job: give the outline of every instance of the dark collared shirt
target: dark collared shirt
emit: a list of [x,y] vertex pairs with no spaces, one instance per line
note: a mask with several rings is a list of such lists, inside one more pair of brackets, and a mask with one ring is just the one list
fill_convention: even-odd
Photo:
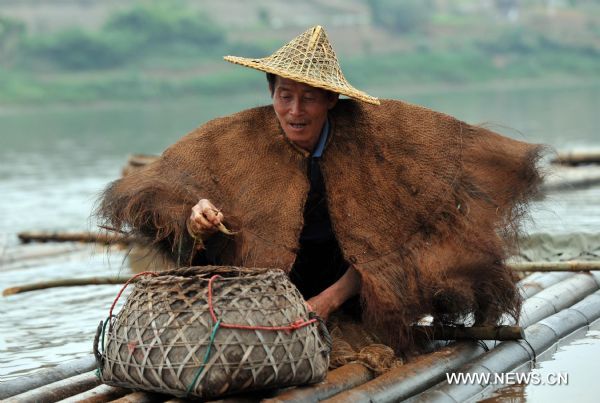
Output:
[[308,166],[308,177],[310,181],[310,188],[304,211],[304,226],[300,238],[300,242],[315,242],[320,243],[330,241],[335,238],[332,228],[327,206],[326,190],[320,167],[320,162],[329,134],[330,125],[328,119],[323,128],[317,145],[311,156]]
[[310,158],[307,175],[310,181],[310,188],[304,210],[304,225],[300,237],[300,249],[290,275],[291,279],[306,299],[318,294],[339,279],[349,266],[344,260],[333,231],[328,210],[325,184],[320,168],[320,162],[329,134],[329,122],[326,122],[321,133],[319,141]]

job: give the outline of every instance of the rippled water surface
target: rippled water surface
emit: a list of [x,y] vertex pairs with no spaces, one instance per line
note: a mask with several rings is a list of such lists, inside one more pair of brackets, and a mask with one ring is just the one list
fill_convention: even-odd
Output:
[[[96,196],[108,182],[120,176],[120,171],[129,153],[159,153],[183,134],[210,118],[267,102],[266,96],[246,99],[217,99],[134,106],[117,105],[60,107],[29,109],[0,109],[0,288],[21,284],[66,277],[128,274],[128,269],[122,252],[105,253],[102,248],[84,247],[60,257],[37,259],[11,259],[18,252],[23,256],[41,248],[54,248],[58,246],[19,246],[16,233],[26,230],[94,230],[90,215]],[[119,286],[88,286],[53,289],[0,298],[0,379],[4,380],[89,353],[97,323],[105,317]],[[496,127],[501,132],[528,141],[549,143],[557,148],[588,147],[600,148],[600,85],[581,87],[522,91],[444,93],[413,96],[409,100],[459,117],[472,123],[489,122],[505,125]],[[600,227],[600,186],[591,189],[551,194],[548,200],[534,204],[534,221],[527,226],[530,232],[597,232]]]
[[[98,286],[57,288],[14,295],[4,298],[0,306],[0,374],[3,379],[14,377],[31,372],[32,369],[55,365],[60,362],[90,354],[94,331],[100,320],[107,316],[110,304],[121,286]],[[84,277],[104,275],[115,275],[126,271],[121,265],[124,256],[114,254],[109,258],[100,250],[87,247],[77,252],[69,253],[70,258],[52,258],[29,267],[13,264],[0,271],[0,283],[3,288],[10,285],[35,282],[45,279],[51,279],[65,277]]]

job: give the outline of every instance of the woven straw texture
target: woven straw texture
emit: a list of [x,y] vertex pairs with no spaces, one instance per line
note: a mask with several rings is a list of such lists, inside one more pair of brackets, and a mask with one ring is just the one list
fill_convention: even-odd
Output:
[[[314,383],[324,379],[329,365],[329,348],[320,334],[318,322],[311,321],[308,325],[292,330],[254,330],[226,328],[227,324],[251,326],[285,326],[307,320],[309,313],[299,292],[282,271],[261,269],[245,269],[229,267],[204,267],[172,270],[157,276],[144,278],[137,282],[120,313],[105,330],[104,339],[105,348],[100,359],[101,379],[107,384],[189,397],[212,398],[241,391]],[[208,303],[209,278],[215,274],[220,275],[211,282],[213,311],[222,325],[215,330],[215,322],[211,316]]]
[[342,72],[335,53],[329,41],[325,31],[320,25],[309,29],[285,45],[270,56],[259,59],[254,59],[232,56],[224,56],[226,61],[274,74],[316,87],[322,88],[369,103],[379,105],[379,100],[355,88],[349,84]]

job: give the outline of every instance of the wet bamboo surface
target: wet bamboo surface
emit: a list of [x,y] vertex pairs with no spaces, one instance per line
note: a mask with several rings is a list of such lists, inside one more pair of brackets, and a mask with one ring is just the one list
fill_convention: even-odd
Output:
[[96,368],[96,362],[93,356],[91,355],[79,359],[73,360],[60,364],[53,368],[46,369],[29,376],[25,376],[0,384],[0,400],[12,396],[31,390],[33,390],[42,386],[91,371]]
[[539,273],[533,273],[528,276],[519,282],[518,286],[521,296],[526,299],[547,288],[576,274],[572,272],[561,272],[543,273]]
[[527,299],[523,305],[521,312],[521,317],[519,323],[522,327],[526,327],[560,311],[567,308],[582,299],[589,294],[596,291],[599,287],[599,274],[594,275],[582,273],[573,276],[544,290],[543,290]]
[[61,400],[61,403],[73,403],[77,402],[82,403],[99,403],[113,401],[131,393],[131,391],[127,389],[102,384],[92,389],[68,398]]
[[374,373],[361,364],[349,364],[328,372],[325,382],[312,386],[303,386],[281,391],[274,397],[263,401],[273,403],[278,402],[312,402],[322,400],[362,384],[374,378]]
[[6,403],[19,403],[42,402],[56,402],[87,391],[101,384],[100,379],[96,376],[95,371],[91,371],[45,385],[40,387],[3,400]]
[[[276,391],[225,398],[218,401],[224,403],[243,401],[287,402],[338,401],[395,401],[417,395],[436,385],[445,378],[444,374],[470,365],[495,353],[500,361],[514,363],[521,361],[523,353],[528,352],[526,359],[531,359],[533,352],[522,343],[512,341],[501,343],[494,349],[494,343],[457,342],[429,354],[425,354],[402,366],[376,378],[370,371],[360,364],[350,364],[329,372],[325,381],[317,385],[292,388]],[[525,299],[520,326],[527,327],[525,334],[536,352],[544,350],[571,331],[586,325],[597,313],[600,318],[600,295],[597,276],[584,273],[548,273],[540,274],[536,273],[519,282],[520,290]],[[104,402],[113,400],[123,402],[153,402],[158,401],[181,402],[185,400],[150,393],[126,391],[98,383],[94,370],[40,387],[12,397],[8,402],[24,402],[43,395],[43,401],[51,402],[65,399],[70,402]],[[435,388],[430,390],[435,399],[444,394]],[[561,323],[565,323],[565,328],[552,328]],[[492,349],[488,354],[485,349]],[[579,315],[577,319],[571,315]]]
[[[428,358],[438,354],[438,359],[430,362],[421,359],[394,369],[362,385],[337,395],[325,401],[332,402],[369,402],[373,401],[382,402],[393,402],[409,398],[430,388],[445,379],[445,374],[465,365],[495,346],[496,343],[479,344],[474,342],[458,342],[453,346],[445,348],[430,354]],[[578,274],[537,293],[524,302],[519,325],[527,327],[545,318],[571,306],[599,288],[599,284],[596,277],[589,274]]]
[[[588,326],[593,322],[600,319],[600,291],[596,291],[572,306],[538,322],[528,327],[525,331],[528,343],[514,341],[503,343],[493,350],[465,366],[457,369],[452,372],[469,373],[502,373],[512,371],[541,354],[557,342],[557,340],[567,336],[580,328]],[[410,400],[416,402],[450,402],[465,401],[482,393],[482,392],[491,385],[467,384],[455,385],[444,382]]]
[[[8,397],[5,392],[19,380],[21,393],[24,389],[29,391],[12,397],[10,401],[17,402],[30,401],[35,392],[45,394],[44,401],[56,401],[56,397],[64,398],[66,393],[64,385],[73,383],[75,387],[70,396],[66,397],[67,401],[102,402],[113,400],[120,396],[116,401],[129,402],[162,401],[170,399],[166,396],[142,392],[130,392],[122,396],[123,389],[92,383],[85,389],[78,389],[79,381],[76,374],[83,368],[91,369],[83,375],[88,382],[95,377],[95,372],[91,370],[95,366],[91,357],[87,361],[82,359],[78,364],[72,366],[73,374],[63,370],[62,374],[67,380],[51,383],[56,379],[48,376],[30,377],[38,382],[31,383],[23,382],[20,378],[5,385],[3,390],[0,386],[0,396]],[[220,400],[220,402],[246,401],[250,402],[263,400],[268,402],[287,401],[310,401],[323,400],[360,386],[374,379],[373,373],[360,364],[350,364],[329,372],[325,381],[317,385],[292,388],[269,392],[270,396],[262,395],[236,396]],[[430,378],[442,362],[447,371],[455,368],[481,355],[483,351],[482,347],[475,343],[457,343],[454,345],[445,347],[433,353],[424,355],[403,366],[404,379],[416,384],[416,389],[424,387],[418,383],[423,377]],[[566,288],[580,287],[583,283],[588,283],[588,288],[595,283],[590,275],[575,275],[571,273],[548,273],[544,274],[534,274],[524,279],[519,285],[524,298],[541,293],[541,299],[553,298],[561,292],[546,292],[542,291],[546,286],[551,291],[554,286],[562,280],[570,279],[574,284]],[[40,378],[45,379],[48,384],[40,389]],[[176,402],[184,400],[172,398],[168,401]],[[54,372],[48,369],[48,373]]]

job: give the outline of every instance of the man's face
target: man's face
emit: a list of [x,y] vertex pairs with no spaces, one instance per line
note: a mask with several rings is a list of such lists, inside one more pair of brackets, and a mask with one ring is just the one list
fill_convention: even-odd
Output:
[[308,151],[312,151],[318,141],[323,126],[326,120],[328,111],[335,106],[339,95],[285,78],[277,76],[273,93],[273,106],[282,128],[289,139],[300,147]]

